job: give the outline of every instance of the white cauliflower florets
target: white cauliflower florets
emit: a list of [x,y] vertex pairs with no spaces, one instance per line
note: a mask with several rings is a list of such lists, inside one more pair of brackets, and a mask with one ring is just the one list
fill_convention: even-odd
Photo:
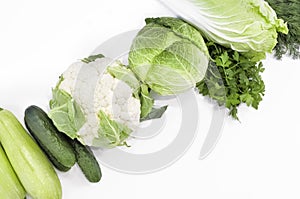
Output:
[[77,62],[71,65],[62,75],[63,79],[60,83],[58,88],[70,94],[81,108],[84,114],[86,119],[85,123],[78,132],[79,140],[88,145],[94,145],[94,139],[99,137],[99,127],[100,121],[98,114],[101,109],[110,119],[124,125],[133,131],[137,128],[140,122],[140,100],[133,97],[133,90],[129,85],[122,81],[115,78],[106,71],[107,65],[118,64],[116,63],[112,63],[112,60],[108,58],[101,58],[89,63]]

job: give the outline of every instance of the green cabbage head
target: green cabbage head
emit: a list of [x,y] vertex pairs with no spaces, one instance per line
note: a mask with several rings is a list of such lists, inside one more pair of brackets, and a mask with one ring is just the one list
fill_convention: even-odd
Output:
[[150,18],[146,19],[146,25],[139,31],[132,44],[129,55],[129,66],[132,70],[144,84],[148,84],[149,88],[161,95],[169,95],[181,93],[191,88],[195,87],[195,84],[203,79],[208,65],[209,57],[208,50],[200,33],[197,29],[180,19],[168,17],[164,17],[160,18]]

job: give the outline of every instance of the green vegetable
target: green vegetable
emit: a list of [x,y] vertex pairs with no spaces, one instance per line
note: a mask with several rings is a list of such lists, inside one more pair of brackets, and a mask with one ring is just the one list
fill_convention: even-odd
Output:
[[129,136],[131,132],[131,130],[126,126],[122,124],[112,120],[109,116],[102,111],[100,110],[98,114],[98,117],[100,121],[100,123],[98,131],[98,136],[100,137],[95,138],[93,142],[93,145],[98,146],[103,146],[107,148],[112,148],[118,146],[127,146],[126,140]]
[[141,118],[141,121],[151,120],[152,119],[161,118],[163,114],[164,114],[167,109],[168,106],[162,106],[164,107],[156,108],[152,107],[152,108],[148,115],[143,118]]
[[154,99],[150,96],[149,89],[147,86],[148,85],[143,84],[142,86],[141,84],[141,92],[140,96],[141,104],[141,116],[140,114],[141,119],[145,118],[151,111],[154,103]]
[[140,31],[133,41],[130,51],[128,60],[130,69],[136,74],[138,78],[152,90],[162,95],[170,95],[180,93],[194,87],[197,82],[203,80],[207,67],[209,58],[207,49],[201,35],[197,29],[181,20],[176,18],[166,17],[160,18],[150,18],[146,19],[146,26],[142,29]]
[[57,168],[62,171],[66,171],[70,169],[74,165],[76,161],[75,153],[73,148],[71,144],[71,140],[64,134],[58,131],[51,120],[44,111],[40,108],[36,106],[31,106],[26,109],[25,114],[25,123],[27,128],[31,134],[35,139],[39,145],[54,165]]
[[10,112],[6,110],[2,110],[0,113],[0,141],[5,151],[10,162],[20,181],[24,187],[26,191],[32,198],[53,199],[58,199],[62,198],[62,190],[60,182],[58,177],[54,169],[43,152],[26,131],[14,115]]
[[140,90],[141,83],[140,82],[135,75],[129,68],[125,66],[120,63],[116,64],[118,65],[110,66],[107,69],[107,70],[112,76],[118,79],[123,81],[130,86],[133,90],[133,94],[138,98],[138,94]]
[[101,170],[99,165],[95,157],[89,147],[83,145],[75,139],[73,143],[74,143],[74,147],[76,154],[77,162],[82,171],[86,177],[89,181],[95,183],[100,181],[102,176]]
[[247,57],[253,58],[257,58],[256,61],[264,57],[266,53],[271,53],[277,42],[277,31],[286,34],[288,30],[287,26],[282,19],[278,19],[274,10],[263,0],[224,0],[220,1],[206,0],[165,0],[164,3],[172,5],[179,15],[199,28],[204,36],[211,41],[240,52],[244,52]]
[[4,152],[2,147],[0,144],[0,177],[1,175],[0,182],[0,198],[3,199],[24,199],[26,194],[25,190],[24,189],[14,171],[9,161],[6,156],[5,152]]
[[265,91],[265,86],[261,76],[261,74],[264,70],[263,66],[261,62],[255,62],[244,56],[244,55],[233,50],[211,42],[206,42],[213,61],[210,62],[205,78],[197,84],[198,91],[205,96],[209,96],[212,99],[217,101],[220,106],[225,106],[229,109],[229,113],[233,118],[238,119],[237,113],[237,109],[240,104],[244,103],[248,106],[252,106],[253,108],[257,109]]
[[276,12],[277,16],[281,18],[288,23],[287,24],[289,30],[288,34],[284,34],[280,33],[278,35],[278,42],[274,49],[276,59],[281,59],[283,55],[287,55],[290,56],[295,59],[300,59],[300,1],[298,0],[266,0],[270,5]]
[[157,109],[153,107],[154,103],[154,99],[150,96],[150,90],[146,84],[141,84],[139,80],[137,79],[135,75],[130,69],[123,65],[119,64],[120,65],[112,66],[108,67],[108,72],[115,77],[122,80],[128,84],[135,91],[134,94],[136,97],[140,99],[141,105],[141,109],[140,120],[143,121],[147,120],[160,118],[165,111],[167,107],[164,107]]
[[60,85],[64,79],[62,75],[59,81],[55,88],[53,89],[52,90],[52,98],[50,101],[50,105],[51,111],[49,112],[49,116],[52,120],[56,127],[57,128],[65,133],[71,138],[73,139],[78,137],[77,133],[86,121],[84,114],[77,102],[73,99],[71,95],[65,91],[59,88]]
[[88,57],[81,60],[82,62],[87,63],[93,62],[97,59],[102,58],[105,56],[101,54],[96,54],[98,55],[92,55]]
[[[109,58],[104,57],[88,63],[78,62],[71,65],[61,76],[58,83],[52,92],[53,96],[50,102],[50,111],[48,115],[52,120],[57,129],[68,136],[72,139],[78,139],[82,144],[90,146],[113,147],[125,144],[125,140],[129,135],[133,131],[138,127],[140,120],[140,109],[139,88],[140,82],[130,70],[118,61],[114,61]],[[124,131],[116,131],[114,126],[120,126],[124,127]],[[103,122],[98,115],[99,111],[103,111]],[[106,122],[108,117],[111,122]],[[114,139],[110,136],[116,136]],[[109,125],[104,127],[104,124]],[[117,132],[122,134],[116,134]]]

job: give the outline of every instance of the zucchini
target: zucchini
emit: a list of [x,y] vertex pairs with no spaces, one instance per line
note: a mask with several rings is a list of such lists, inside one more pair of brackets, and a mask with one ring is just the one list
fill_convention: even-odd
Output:
[[44,111],[40,108],[36,106],[29,106],[25,111],[25,116],[24,118],[26,127],[48,157],[49,159],[56,168],[62,171],[68,171],[76,162],[75,152],[71,143],[72,140],[62,133],[57,130],[52,121]]
[[37,199],[58,199],[62,198],[62,188],[58,177],[53,167],[43,152],[17,119],[10,111],[6,110],[2,110],[0,113],[0,141],[13,168],[19,179],[26,191],[32,198]]
[[24,199],[26,195],[26,193],[24,189],[16,175],[9,161],[6,156],[6,155],[1,145],[0,146],[0,177],[1,175],[0,182],[0,198],[3,199]]
[[88,180],[89,181],[95,183],[100,181],[102,176],[101,170],[99,165],[93,153],[88,146],[86,146],[82,145],[79,141],[75,139],[73,142],[74,147],[76,156],[77,162],[83,173]]

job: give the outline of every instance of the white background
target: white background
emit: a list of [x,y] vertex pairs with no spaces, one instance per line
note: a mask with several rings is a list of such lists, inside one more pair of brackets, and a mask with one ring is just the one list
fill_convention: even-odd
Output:
[[[268,198],[279,199],[286,198],[293,199],[300,198],[299,184],[300,180],[300,126],[299,105],[300,99],[298,77],[300,73],[300,61],[294,61],[286,58],[279,62],[270,57],[264,63],[266,69],[263,75],[266,86],[266,94],[258,110],[254,110],[243,106],[239,110],[241,123],[232,120],[227,118],[223,130],[223,135],[216,148],[205,160],[198,160],[200,149],[206,133],[203,129],[186,155],[168,168],[156,173],[144,175],[130,175],[117,172],[102,166],[103,179],[97,184],[91,184],[87,182],[76,165],[69,173],[59,173],[63,188],[63,199],[96,198],[129,198],[133,199],[174,198],[235,199],[264,199]],[[96,0],[74,1],[69,0],[61,1],[56,0],[48,1],[29,0],[25,1],[2,1],[0,5],[0,106],[13,111],[22,121],[25,108],[33,103],[46,109],[51,93],[51,87],[55,85],[58,77],[71,63],[88,55],[100,44],[107,39],[122,32],[140,28],[144,25],[144,17],[172,16],[167,10],[154,0],[129,0],[125,1],[119,0],[100,1]],[[211,113],[211,105],[199,96],[199,106],[203,118]]]

